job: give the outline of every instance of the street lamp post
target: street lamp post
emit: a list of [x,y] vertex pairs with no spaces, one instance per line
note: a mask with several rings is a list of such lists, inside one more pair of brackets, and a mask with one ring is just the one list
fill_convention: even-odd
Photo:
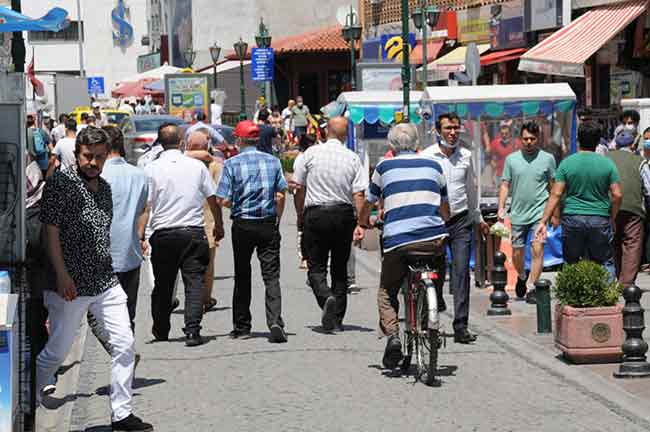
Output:
[[[255,37],[256,44],[258,48],[267,48],[271,47],[272,37],[269,32],[267,27],[264,23],[263,18],[260,18],[260,23],[258,29],[258,33]],[[268,95],[269,101],[268,106],[272,106],[271,95],[271,81],[265,81],[262,87],[262,96],[266,99]]]
[[196,58],[196,51],[195,51],[190,47],[189,47],[184,51],[183,52],[183,57],[187,65],[187,67],[192,68],[192,64],[193,65]]
[[210,53],[213,63],[213,80],[214,88],[216,91],[217,87],[217,66],[221,52],[221,47],[216,44],[216,42],[215,41],[214,45],[209,48]]
[[403,95],[403,116],[402,120],[405,124],[409,122],[410,98],[410,67],[409,56],[410,52],[409,39],[409,0],[401,0],[402,16],[402,73]]
[[346,18],[346,24],[342,30],[342,36],[346,42],[350,43],[351,61],[351,87],[352,91],[356,91],[356,42],[361,39],[362,28],[358,23],[354,9],[350,6],[350,11]]
[[428,79],[428,54],[427,56],[428,42],[427,27],[431,27],[432,31],[437,24],[440,14],[439,8],[433,7],[426,7],[426,0],[420,0],[420,7],[415,8],[411,14],[414,24],[417,29],[422,31],[422,57],[423,61],[422,68],[422,84],[423,90],[427,87]]
[[248,44],[242,40],[241,36],[239,40],[234,45],[234,50],[240,61],[240,105],[240,120],[246,120],[247,116],[246,114],[245,95],[244,70],[243,62],[248,50]]

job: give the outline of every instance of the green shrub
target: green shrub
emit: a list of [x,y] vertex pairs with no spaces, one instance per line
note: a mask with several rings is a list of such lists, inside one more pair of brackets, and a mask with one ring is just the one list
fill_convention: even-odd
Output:
[[592,261],[583,260],[575,264],[567,265],[558,273],[554,290],[555,295],[561,304],[579,308],[610,306],[615,305],[618,301],[622,291],[622,286],[616,281],[610,281],[610,274],[603,266]]

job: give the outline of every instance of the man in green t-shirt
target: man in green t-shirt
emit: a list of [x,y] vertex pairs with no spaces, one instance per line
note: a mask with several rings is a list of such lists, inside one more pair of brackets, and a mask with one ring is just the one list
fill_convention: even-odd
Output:
[[[513,263],[519,275],[516,286],[517,297],[522,298],[526,295],[526,301],[531,304],[535,303],[535,290],[527,291],[539,278],[543,269],[544,242],[533,238],[531,242],[531,256],[530,275],[526,279],[525,262],[525,248],[529,235],[534,233],[542,217],[544,209],[549,197],[549,191],[552,187],[556,164],[553,156],[539,148],[540,126],[533,121],[523,123],[521,130],[522,149],[510,154],[506,159],[500,187],[498,216],[500,221],[504,221],[506,214],[506,202],[509,194],[512,193],[510,214],[512,226],[511,240],[513,251]],[[555,227],[559,225],[558,217],[553,217],[552,222]]]
[[579,151],[562,161],[555,174],[555,182],[539,226],[536,231],[536,237],[540,240],[545,239],[547,234],[546,225],[561,200],[562,196],[566,193],[562,219],[563,258],[566,263],[573,264],[582,259],[587,259],[604,264],[614,279],[615,273],[612,257],[613,253],[612,243],[613,239],[612,225],[621,206],[622,196],[619,173],[611,160],[594,152],[600,140],[602,133],[600,125],[592,120],[581,124],[578,129]]
[[308,106],[304,104],[302,96],[298,96],[296,99],[296,104],[291,110],[292,117],[294,125],[294,132],[295,136],[299,137],[307,133],[308,125],[309,123],[310,111]]

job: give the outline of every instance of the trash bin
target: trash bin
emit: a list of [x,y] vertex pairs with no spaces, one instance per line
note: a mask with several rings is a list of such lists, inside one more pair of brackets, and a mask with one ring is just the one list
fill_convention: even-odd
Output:
[[14,420],[17,419],[18,395],[19,358],[18,353],[18,325],[16,312],[18,300],[18,295],[14,294],[1,294],[0,297],[0,432],[10,432],[14,431]]

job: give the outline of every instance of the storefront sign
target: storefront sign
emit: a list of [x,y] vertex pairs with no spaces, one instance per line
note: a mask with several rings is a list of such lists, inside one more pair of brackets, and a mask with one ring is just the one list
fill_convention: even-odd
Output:
[[161,56],[160,52],[138,56],[137,61],[137,69],[138,73],[140,73],[155,69],[161,66]]
[[[400,64],[380,63],[360,63],[357,65],[358,77],[357,81],[359,86],[359,90],[383,91],[398,90],[402,90],[402,68]],[[411,85],[414,85],[415,69],[412,65],[411,70]]]
[[114,30],[113,33],[113,39],[115,43],[121,47],[125,47],[133,42],[134,30],[128,20],[130,15],[129,9],[126,5],[124,0],[118,0],[117,5],[111,12],[111,17]]
[[616,105],[620,104],[621,99],[631,99],[638,98],[640,94],[640,87],[642,79],[642,75],[640,73],[633,71],[627,71],[623,70],[623,71],[614,72],[610,74],[610,102],[612,105]]
[[456,12],[457,19],[458,39],[460,43],[478,42],[476,43],[488,42],[490,38],[490,28],[491,6],[482,6],[459,11]]
[[571,0],[524,0],[524,28],[526,32],[557,28],[562,26],[563,16],[563,2]]
[[206,118],[210,118],[209,79],[211,81],[211,75],[207,74],[169,74],[165,76],[165,97],[169,114],[181,118],[187,122],[191,122],[196,113],[203,112],[206,116]]
[[442,11],[437,23],[429,35],[430,38],[436,38],[457,39],[458,35],[457,28],[457,20],[455,11]]
[[273,48],[253,48],[251,55],[252,64],[251,68],[252,80],[265,82],[268,81],[273,81],[274,77],[274,52]]
[[171,57],[173,62],[172,65],[178,67],[189,67],[184,57],[183,53],[189,49],[193,49],[192,28],[192,4],[191,0],[166,0],[167,7],[171,12],[172,18],[172,28],[174,29],[172,37],[172,45],[173,51]]
[[490,41],[491,49],[499,50],[523,47],[527,47],[524,29],[523,4],[522,0],[516,0],[506,3],[490,6],[490,12],[491,16],[490,25]]
[[[382,62],[402,62],[403,43],[401,34],[389,34],[387,35],[381,35]],[[416,44],[415,33],[409,33],[409,53],[412,51]]]
[[87,80],[88,95],[93,96],[104,95],[105,91],[105,84],[104,77],[96,76],[98,77],[88,77]]

